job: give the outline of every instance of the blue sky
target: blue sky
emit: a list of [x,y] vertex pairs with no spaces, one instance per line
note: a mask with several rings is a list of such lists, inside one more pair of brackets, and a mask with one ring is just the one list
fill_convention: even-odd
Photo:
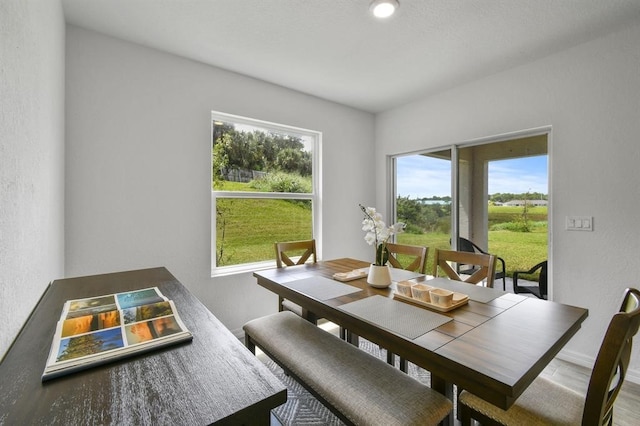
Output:
[[[407,196],[414,198],[451,195],[450,184],[450,164],[449,160],[443,160],[417,155],[398,157],[397,162],[398,177],[397,188],[397,194],[401,196]],[[494,161],[489,163],[489,194],[500,193],[517,193],[536,192],[547,193],[547,155],[506,160]]]

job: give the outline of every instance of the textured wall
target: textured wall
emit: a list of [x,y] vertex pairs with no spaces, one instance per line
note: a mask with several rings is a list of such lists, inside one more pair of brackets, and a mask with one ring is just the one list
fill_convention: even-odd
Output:
[[1,0],[0,5],[0,357],[4,354],[49,282],[63,276],[64,258],[64,60],[65,27],[61,6],[59,0]]
[[[640,109],[640,26],[635,26],[537,61],[379,115],[376,122],[377,162],[380,168],[386,155],[437,147],[502,134],[551,125],[552,129],[549,145],[551,200],[551,282],[554,301],[589,308],[589,317],[562,353],[566,358],[587,365],[592,363],[611,316],[619,307],[623,291],[627,286],[640,287],[640,281],[634,272],[637,267],[640,241],[637,237],[637,213],[640,209],[640,154],[638,113]],[[571,215],[594,216],[594,232],[565,231],[564,218]],[[640,345],[635,346],[632,368],[633,380],[640,382]],[[384,177],[378,175],[379,187],[384,185]],[[398,128],[403,129],[402,138],[397,137]],[[385,196],[379,192],[378,200]]]
[[373,115],[179,57],[74,27],[67,26],[66,275],[72,276],[152,266],[167,266],[231,331],[238,332],[246,320],[277,311],[277,297],[258,286],[250,273],[211,278],[210,261],[211,247],[210,128],[211,111],[215,110],[315,130],[322,132],[323,208],[322,255],[326,258],[345,256],[366,256],[371,248],[364,243],[358,202],[371,203],[373,199]]

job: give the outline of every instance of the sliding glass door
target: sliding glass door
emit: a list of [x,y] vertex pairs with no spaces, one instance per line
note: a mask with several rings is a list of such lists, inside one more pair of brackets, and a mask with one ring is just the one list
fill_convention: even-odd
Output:
[[443,149],[397,156],[392,159],[395,175],[393,196],[396,220],[407,222],[406,232],[397,236],[397,241],[404,244],[429,246],[428,273],[432,273],[434,248],[457,249],[458,236],[468,239],[483,249],[507,260],[507,276],[515,270],[527,269],[548,257],[548,202],[547,131],[536,135],[466,144]]

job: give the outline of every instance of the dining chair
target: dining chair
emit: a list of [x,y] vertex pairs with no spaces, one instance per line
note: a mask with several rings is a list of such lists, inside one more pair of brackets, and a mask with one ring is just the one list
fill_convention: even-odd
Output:
[[[530,293],[541,299],[547,299],[548,295],[547,266],[547,259],[537,264],[527,271],[514,271],[513,276],[514,293]],[[535,274],[539,269],[537,284],[531,281],[527,281],[527,283],[532,283],[532,285],[522,285],[521,275],[528,275]]]
[[[434,259],[434,276],[441,276],[439,270],[449,278],[454,280],[466,282],[470,284],[476,284],[484,281],[484,286],[492,288],[494,283],[496,256],[489,254],[471,253],[467,252],[436,249]],[[463,277],[457,272],[457,267],[451,265],[458,264],[472,265],[476,270],[473,274]]]
[[[457,250],[473,253],[488,254],[491,254],[489,253],[470,240],[459,236]],[[506,265],[504,259],[496,255],[496,271],[494,275],[494,279],[502,279],[503,283],[503,290],[506,290]],[[469,265],[458,264],[458,273],[460,274],[471,275],[477,270]],[[498,270],[498,264],[502,268]]]
[[424,274],[426,269],[426,261],[429,247],[389,243],[386,246],[389,254],[388,263],[395,268],[403,269]]
[[471,425],[471,420],[475,419],[485,425],[583,425],[613,425],[613,405],[623,383],[630,361],[633,337],[638,331],[640,324],[640,291],[632,288],[625,291],[621,308],[612,318],[607,329],[596,359],[585,396],[543,377],[538,377],[524,392],[508,410],[503,410],[487,402],[467,391],[462,391],[458,400],[458,407],[460,411],[462,424],[466,426]]
[[[304,264],[311,258],[313,263],[317,263],[317,257],[315,239],[307,240],[283,242],[277,242],[274,244],[276,255],[276,264],[277,268]],[[294,303],[279,296],[278,307],[279,311],[287,310],[291,311],[317,325],[317,318],[311,313]]]
[[[316,252],[316,247],[315,240],[308,240],[284,242],[275,242],[276,260],[277,268],[281,268],[285,266],[292,266],[306,263],[311,256],[313,263],[317,263]],[[299,256],[297,260],[293,260],[296,256]]]

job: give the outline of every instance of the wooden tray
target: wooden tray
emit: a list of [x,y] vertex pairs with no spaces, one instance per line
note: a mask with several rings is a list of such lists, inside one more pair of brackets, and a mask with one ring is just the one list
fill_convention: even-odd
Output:
[[367,267],[353,270],[348,272],[341,273],[337,273],[333,274],[333,279],[343,282],[351,281],[354,280],[366,277],[368,273],[369,268]]
[[460,293],[454,292],[452,305],[445,307],[427,302],[415,299],[413,297],[409,297],[396,292],[394,292],[394,298],[399,300],[408,302],[441,312],[448,312],[459,307],[464,305],[468,303],[469,299],[468,295]]

